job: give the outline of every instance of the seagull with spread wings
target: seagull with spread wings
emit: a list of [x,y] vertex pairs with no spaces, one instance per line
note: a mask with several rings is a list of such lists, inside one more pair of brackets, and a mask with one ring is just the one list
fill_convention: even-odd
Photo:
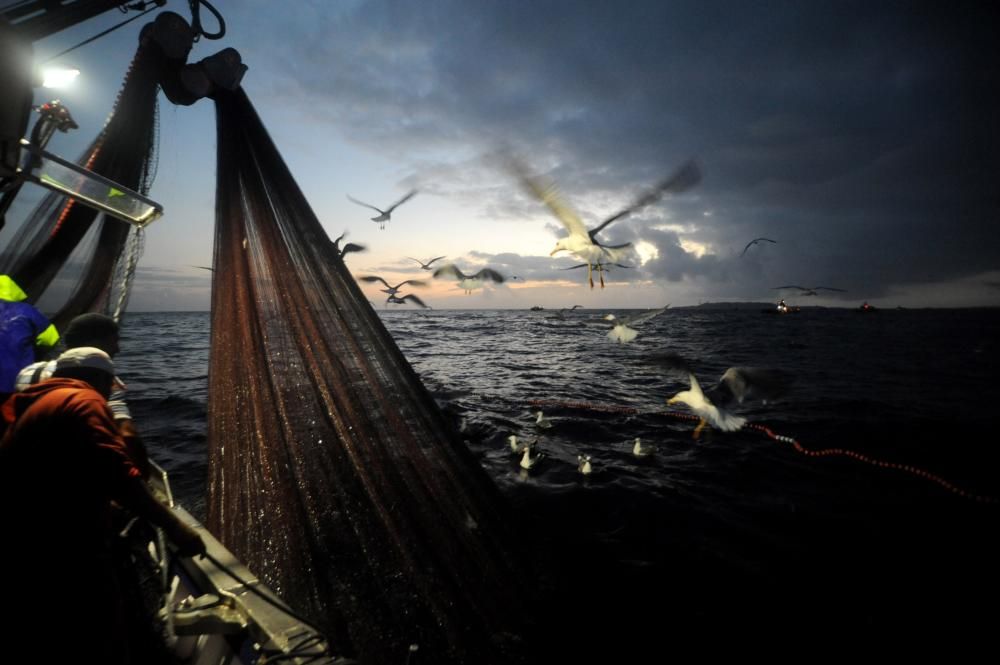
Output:
[[414,196],[418,191],[414,189],[409,192],[399,200],[384,210],[358,200],[347,194],[347,198],[352,202],[357,204],[374,210],[380,214],[370,219],[378,224],[380,229],[384,229],[386,224],[391,218],[391,213],[399,206]]
[[347,253],[366,251],[367,247],[353,243],[347,243],[341,248],[339,244],[341,240],[345,238],[347,234],[346,230],[332,242],[334,250],[342,260]]
[[423,308],[431,308],[423,302],[418,296],[412,294],[408,294],[403,296],[389,295],[386,302],[394,304],[406,304],[407,301],[411,301]]
[[459,281],[459,285],[468,295],[474,290],[482,287],[486,281],[491,281],[497,283],[502,283],[506,280],[501,274],[490,268],[483,268],[477,272],[471,275],[464,274],[458,267],[453,264],[447,264],[436,270],[433,274],[434,278],[447,277],[451,277],[455,278]]
[[612,329],[607,333],[607,337],[620,343],[627,343],[633,341],[639,333],[630,326],[635,326],[645,322],[657,316],[665,311],[671,306],[669,304],[659,309],[644,312],[624,318],[620,319],[613,314],[606,315],[603,320],[612,321]]
[[696,439],[707,424],[726,432],[739,430],[746,423],[746,418],[735,414],[733,410],[747,401],[760,400],[765,403],[786,393],[792,381],[791,375],[781,370],[751,367],[731,367],[726,370],[715,386],[706,391],[702,389],[692,370],[689,362],[675,354],[668,354],[655,358],[661,363],[672,369],[686,372],[691,388],[679,392],[667,400],[667,404],[684,403],[701,419],[692,436]]
[[426,263],[418,259],[411,257],[404,257],[417,262],[423,270],[432,270],[431,265],[435,262],[441,259],[445,258],[445,256],[440,256],[428,260]]
[[740,256],[742,257],[752,245],[758,244],[759,242],[764,241],[772,243],[777,244],[777,241],[767,238],[763,237],[759,237],[752,240],[746,245]]
[[701,180],[701,172],[694,160],[687,162],[676,172],[636,199],[632,204],[604,220],[595,228],[588,230],[575,211],[563,201],[554,185],[543,183],[539,178],[530,176],[524,166],[512,158],[509,162],[511,168],[528,192],[545,204],[569,232],[568,236],[558,240],[550,256],[562,251],[567,251],[586,262],[590,287],[595,287],[592,276],[594,264],[613,263],[622,258],[631,243],[607,246],[597,240],[596,235],[610,224],[656,202],[666,194],[680,193],[696,185]]
[[369,283],[380,282],[386,286],[387,288],[379,290],[384,293],[388,294],[389,298],[395,297],[398,293],[400,288],[405,285],[408,284],[415,286],[426,286],[426,282],[419,280],[405,280],[395,285],[391,285],[385,280],[378,276],[361,276],[357,279]]

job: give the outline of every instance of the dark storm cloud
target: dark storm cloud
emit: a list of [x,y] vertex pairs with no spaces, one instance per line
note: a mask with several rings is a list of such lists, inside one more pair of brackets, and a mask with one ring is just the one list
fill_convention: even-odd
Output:
[[[692,3],[456,2],[362,2],[330,19],[315,9],[300,21],[292,11],[275,20],[291,34],[275,43],[275,62],[285,81],[270,92],[303,95],[311,118],[336,124],[351,139],[400,159],[421,162],[426,171],[444,179],[457,163],[441,155],[458,148],[467,160],[502,143],[525,154],[558,182],[587,219],[600,219],[580,202],[619,201],[696,155],[706,175],[697,191],[665,203],[674,221],[691,227],[691,240],[710,243],[714,253],[699,258],[682,249],[678,238],[659,231],[646,234],[661,253],[647,271],[664,280],[698,278],[739,290],[770,288],[772,282],[846,283],[856,291],[878,292],[898,283],[945,280],[998,268],[1000,248],[993,225],[998,207],[997,75],[989,57],[996,24],[986,3]],[[467,177],[440,186],[443,192],[501,210],[513,204],[491,183],[477,184]],[[737,264],[728,254],[761,234],[780,240],[780,251]]]

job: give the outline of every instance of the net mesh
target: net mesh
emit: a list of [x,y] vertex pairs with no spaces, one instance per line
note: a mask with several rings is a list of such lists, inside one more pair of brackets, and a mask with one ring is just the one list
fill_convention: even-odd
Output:
[[403,663],[409,644],[418,643],[423,662],[501,662],[512,658],[511,645],[522,603],[512,523],[497,489],[450,426],[356,284],[282,160],[246,95],[242,90],[217,97],[218,155],[209,406],[209,528],[289,603],[324,629],[338,648],[371,663]]

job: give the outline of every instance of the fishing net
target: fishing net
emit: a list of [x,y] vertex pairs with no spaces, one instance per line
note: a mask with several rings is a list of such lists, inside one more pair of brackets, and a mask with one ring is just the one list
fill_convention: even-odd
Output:
[[335,650],[354,653],[365,663],[403,663],[410,644],[419,644],[421,662],[503,662],[512,658],[510,648],[512,625],[523,616],[511,522],[497,489],[452,429],[362,293],[300,191],[243,90],[217,97],[218,163],[210,373],[208,519],[210,530],[298,611],[305,614],[328,634]]
[[[142,245],[142,231],[56,193],[50,193],[35,207],[0,256],[0,273],[11,275],[34,303],[45,299],[57,313],[50,317],[58,329],[63,329],[72,318],[83,312],[98,311],[119,316],[127,302],[127,294]],[[147,194],[155,176],[157,132],[157,97],[164,58],[158,47],[143,36],[111,115],[100,134],[76,162],[80,165],[142,194]]]

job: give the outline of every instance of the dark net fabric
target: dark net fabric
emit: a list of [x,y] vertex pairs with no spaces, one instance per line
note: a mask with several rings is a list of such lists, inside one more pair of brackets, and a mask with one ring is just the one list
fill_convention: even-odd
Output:
[[345,266],[301,193],[243,91],[217,98],[218,142],[217,211],[213,282],[209,412],[209,528],[294,608],[325,629],[336,652],[354,654],[364,663],[404,663],[409,644],[418,643],[420,662],[492,663],[519,660],[512,647],[522,609],[519,560],[507,508],[494,485],[455,433],[395,344]]
[[[50,194],[43,199],[18,231],[0,259],[0,271],[11,275],[27,294],[30,303],[40,300],[58,275],[68,276],[63,270],[71,256],[93,225],[102,226],[96,232],[99,239],[86,264],[72,267],[73,286],[60,309],[51,319],[61,330],[75,315],[88,311],[102,311],[108,308],[111,281],[131,230],[127,223],[106,217],[93,209],[56,194]],[[155,45],[146,46],[143,40],[132,62],[109,119],[99,136],[76,163],[140,193],[147,194],[154,178],[158,83],[164,57]]]

